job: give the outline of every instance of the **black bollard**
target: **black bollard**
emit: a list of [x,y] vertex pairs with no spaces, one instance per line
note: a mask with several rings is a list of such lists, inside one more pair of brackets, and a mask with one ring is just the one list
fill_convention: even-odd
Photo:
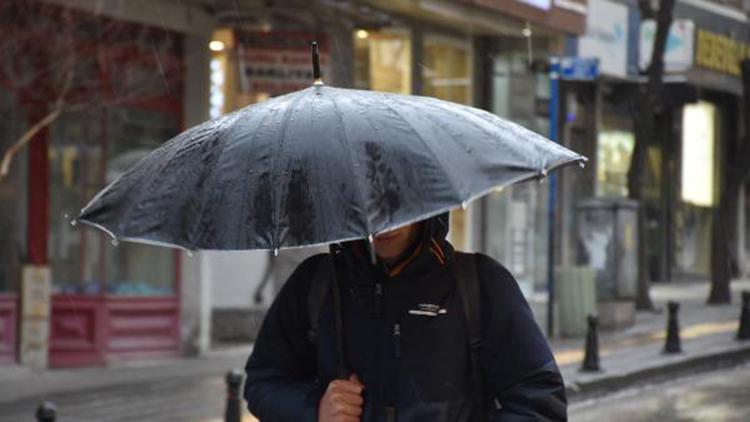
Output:
[[737,333],[737,340],[746,340],[750,339],[750,291],[745,290],[741,292],[742,300],[741,311],[740,316],[739,327]]
[[600,371],[598,336],[598,318],[592,314],[587,317],[588,327],[585,346],[585,354],[583,363],[580,369],[582,371],[591,372]]
[[680,305],[679,303],[670,301],[668,304],[668,316],[666,340],[663,352],[667,354],[676,353],[681,353],[682,351],[681,347],[679,323],[678,320],[678,313]]
[[240,393],[240,387],[243,378],[242,373],[238,370],[235,369],[228,372],[225,378],[227,386],[227,398],[225,414],[225,422],[241,422],[240,401],[239,397]]
[[57,410],[55,405],[51,402],[46,401],[42,401],[37,408],[35,414],[37,422],[55,422]]

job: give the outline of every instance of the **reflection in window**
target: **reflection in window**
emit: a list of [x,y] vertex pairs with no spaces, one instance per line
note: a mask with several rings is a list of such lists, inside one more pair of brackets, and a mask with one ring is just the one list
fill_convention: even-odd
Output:
[[424,82],[424,94],[430,96],[467,105],[471,103],[471,57],[470,44],[462,41],[433,35],[425,36],[423,55],[424,65],[422,69]]
[[71,113],[63,116],[52,126],[49,151],[50,165],[50,215],[49,254],[54,290],[59,293],[85,294],[166,295],[174,292],[175,272],[174,252],[169,249],[123,243],[113,247],[107,236],[94,229],[72,227],[70,221],[97,192],[178,131],[179,125],[175,117],[150,111],[144,111],[123,107],[83,113]]
[[601,131],[598,135],[597,162],[597,196],[614,197],[628,197],[627,177],[634,145],[634,135],[630,132],[613,130],[611,131]]
[[369,31],[361,30],[355,31],[354,39],[355,51],[355,88],[406,94],[411,93],[411,40],[409,34],[405,31],[389,29],[391,30]]
[[[166,248],[122,242],[118,247],[109,246],[105,248],[107,257],[107,293],[111,294],[155,296],[172,294],[175,278],[174,252]],[[118,108],[110,110],[108,124],[111,135],[107,161],[106,182],[109,183],[134,165],[142,158],[176,133],[179,126],[174,117],[156,113],[126,108]]]
[[100,252],[103,239],[101,234],[87,230],[81,230],[71,226],[70,220],[75,217],[87,198],[91,197],[100,188],[102,140],[101,112],[93,111],[86,113],[64,114],[52,125],[49,149],[50,173],[50,227],[48,249],[54,287],[56,291],[66,293],[89,294],[101,294],[104,278]]

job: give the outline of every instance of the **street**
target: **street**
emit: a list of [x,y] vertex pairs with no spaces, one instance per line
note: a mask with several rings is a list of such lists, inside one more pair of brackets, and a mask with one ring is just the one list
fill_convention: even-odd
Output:
[[680,378],[663,384],[656,384],[641,388],[627,390],[607,396],[572,404],[569,409],[569,417],[571,421],[579,422],[607,420],[609,422],[630,421],[704,421],[721,422],[750,420],[750,363],[744,366],[703,373],[689,377]]

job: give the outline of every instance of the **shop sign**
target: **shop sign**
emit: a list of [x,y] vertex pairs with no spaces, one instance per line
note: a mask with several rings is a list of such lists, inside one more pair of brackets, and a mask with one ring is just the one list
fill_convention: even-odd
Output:
[[327,67],[329,56],[327,43],[323,36],[310,32],[296,32],[275,31],[271,32],[239,32],[235,33],[240,74],[241,89],[244,94],[273,97],[309,87],[313,81],[311,58],[309,44],[312,40],[318,40],[320,47],[320,58],[321,72],[324,79],[328,73]]
[[[689,20],[675,20],[671,25],[668,34],[664,57],[664,68],[665,72],[672,73],[684,72],[691,68],[693,61],[694,33],[695,24]],[[645,71],[650,64],[653,52],[653,44],[655,39],[656,27],[656,22],[652,19],[642,21],[640,28],[639,68]]]
[[743,59],[750,58],[750,44],[744,42],[738,41],[726,36],[699,29],[696,38],[695,61],[697,66],[718,72],[740,77],[741,74],[740,63]]
[[593,58],[569,57],[563,57],[560,62],[560,75],[561,79],[570,80],[595,80],[599,73],[599,58]]
[[682,149],[681,196],[683,201],[697,206],[710,207],[715,204],[714,174],[715,158],[716,106],[707,102],[701,102],[694,104],[688,104],[684,106],[682,120]]
[[579,39],[578,54],[582,57],[593,57],[599,59],[599,71],[603,74],[624,78],[627,74],[628,10],[626,6],[603,0],[593,0],[588,4],[587,27],[586,34]]

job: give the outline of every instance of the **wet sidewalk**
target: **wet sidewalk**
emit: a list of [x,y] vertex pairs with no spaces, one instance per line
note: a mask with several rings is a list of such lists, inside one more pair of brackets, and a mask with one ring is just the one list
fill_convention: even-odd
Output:
[[[584,357],[585,339],[569,339],[553,340],[551,344],[566,383],[571,399],[576,400],[646,383],[654,382],[689,372],[714,369],[750,360],[750,341],[737,341],[736,334],[738,329],[742,290],[750,290],[750,280],[737,280],[732,283],[732,303],[728,305],[706,305],[709,289],[708,282],[677,283],[653,286],[651,292],[656,312],[637,312],[635,325],[623,330],[599,333],[600,372],[580,372]],[[680,302],[679,319],[682,354],[663,354],[666,337],[667,301]]]

